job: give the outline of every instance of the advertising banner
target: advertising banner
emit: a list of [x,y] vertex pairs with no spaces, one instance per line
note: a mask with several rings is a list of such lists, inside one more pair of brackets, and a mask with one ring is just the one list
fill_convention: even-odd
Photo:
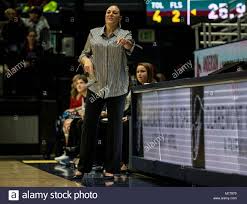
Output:
[[240,41],[219,46],[209,48],[195,51],[194,54],[195,77],[200,77],[205,76],[224,67],[224,65],[235,62],[238,62],[247,61],[247,40],[242,40],[244,41]]

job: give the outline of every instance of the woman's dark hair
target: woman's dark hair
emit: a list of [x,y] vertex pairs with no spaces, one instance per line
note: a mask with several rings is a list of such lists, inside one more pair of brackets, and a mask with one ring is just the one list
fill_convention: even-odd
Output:
[[[119,10],[119,14],[121,17],[121,8],[116,4],[111,4],[107,6],[105,10],[106,12],[108,8],[112,6],[114,6],[118,8]],[[118,25],[121,29],[121,21],[119,21],[119,25]]]
[[30,32],[34,32],[37,36],[37,33],[35,29],[33,28],[29,28],[27,31],[27,36]]
[[108,5],[105,9],[106,11],[109,7],[114,6],[118,8],[120,12],[119,12],[121,16],[121,7],[119,5],[115,4],[112,4]]
[[[36,36],[37,37],[37,34],[36,30],[32,28],[28,29],[25,33],[25,38],[24,47],[27,48],[28,47],[28,43],[27,36],[30,34],[28,33],[34,32],[36,35]],[[38,46],[39,44],[37,38],[36,38],[36,39],[35,44],[33,45]]]

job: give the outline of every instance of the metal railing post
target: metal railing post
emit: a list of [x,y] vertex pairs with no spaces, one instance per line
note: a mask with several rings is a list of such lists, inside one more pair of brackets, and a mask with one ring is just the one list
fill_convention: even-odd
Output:
[[212,28],[211,23],[209,23],[208,28],[208,43],[209,41],[208,46],[211,47],[212,46],[211,41],[213,40],[211,38],[212,34],[211,36]]
[[201,24],[203,25],[203,47],[206,48],[207,46],[206,40],[207,42],[206,35],[206,24],[205,23]]
[[237,20],[237,32],[238,36],[237,34],[237,39],[240,40],[241,38],[241,22],[239,18]]
[[196,49],[198,50],[200,45],[199,42],[199,26],[196,26],[195,29],[195,39]]

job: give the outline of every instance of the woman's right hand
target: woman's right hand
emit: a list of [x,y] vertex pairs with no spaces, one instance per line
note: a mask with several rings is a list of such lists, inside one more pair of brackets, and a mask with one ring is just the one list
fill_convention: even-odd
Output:
[[101,113],[101,117],[105,118],[106,116],[107,118],[107,112],[106,111],[102,111]]
[[88,74],[93,74],[94,72],[93,65],[92,61],[88,58],[85,58],[81,61],[83,61],[83,65],[85,65],[83,67],[85,72],[90,73]]

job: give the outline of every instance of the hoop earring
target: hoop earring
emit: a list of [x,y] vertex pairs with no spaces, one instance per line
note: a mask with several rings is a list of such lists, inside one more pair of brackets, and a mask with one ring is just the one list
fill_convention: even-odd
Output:
[[121,23],[120,20],[118,26],[119,24],[119,28],[121,28]]

